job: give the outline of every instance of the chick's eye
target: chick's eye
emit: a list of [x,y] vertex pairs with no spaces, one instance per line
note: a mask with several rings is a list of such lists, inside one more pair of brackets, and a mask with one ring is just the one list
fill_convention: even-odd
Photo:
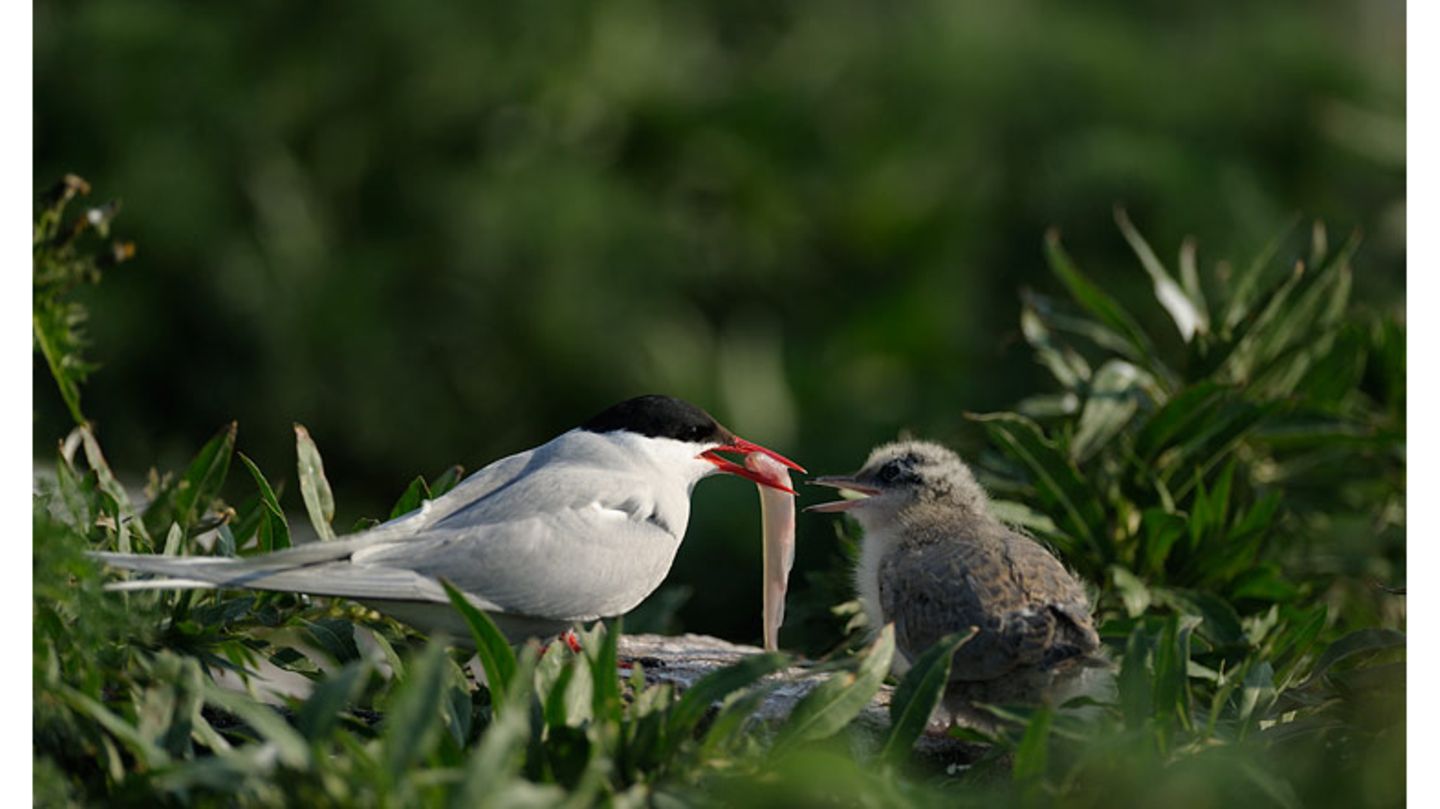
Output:
[[879,480],[886,483],[893,482],[899,475],[900,471],[898,463],[893,461],[884,465],[877,474]]

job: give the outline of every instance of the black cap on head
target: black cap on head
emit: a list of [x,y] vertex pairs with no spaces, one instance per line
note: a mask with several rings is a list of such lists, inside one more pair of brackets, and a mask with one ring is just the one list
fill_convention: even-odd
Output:
[[605,433],[622,430],[650,437],[668,438],[698,444],[726,443],[734,436],[701,408],[674,397],[663,395],[646,395],[627,400],[609,408],[580,425],[580,429],[598,433]]

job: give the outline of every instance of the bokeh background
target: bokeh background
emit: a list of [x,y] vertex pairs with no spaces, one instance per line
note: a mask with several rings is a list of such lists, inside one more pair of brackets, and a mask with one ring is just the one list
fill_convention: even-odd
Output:
[[[114,465],[138,483],[150,467],[175,468],[226,421],[240,421],[240,445],[273,479],[294,479],[293,421],[307,424],[324,454],[342,525],[385,512],[410,479],[459,463],[471,469],[549,438],[611,403],[642,392],[670,392],[705,406],[738,432],[825,472],[852,470],[874,444],[908,430],[977,453],[984,437],[962,414],[1005,407],[1052,386],[1018,336],[1019,290],[1053,288],[1040,250],[1045,231],[1058,227],[1075,259],[1122,301],[1148,296],[1148,282],[1112,222],[1119,203],[1164,256],[1194,234],[1206,273],[1223,260],[1246,261],[1291,221],[1325,220],[1335,233],[1363,229],[1356,293],[1362,306],[1404,312],[1404,5],[1398,0],[1139,2],[765,2],[289,3],[47,2],[35,4],[35,189],[73,171],[125,205],[114,230],[137,244],[138,256],[85,294],[98,371],[84,398]],[[706,481],[666,596],[681,627],[743,641],[759,638],[758,504],[748,482]],[[795,594],[842,564],[833,520],[801,517]],[[45,462],[68,427],[63,405],[37,363],[35,455]],[[825,619],[818,608],[802,611],[787,633]]]

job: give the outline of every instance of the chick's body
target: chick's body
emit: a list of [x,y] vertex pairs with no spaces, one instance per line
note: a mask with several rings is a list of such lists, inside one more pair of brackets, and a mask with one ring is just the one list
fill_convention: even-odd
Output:
[[898,673],[943,636],[975,627],[979,632],[954,655],[945,704],[955,720],[972,725],[987,725],[986,715],[969,708],[972,702],[1038,702],[1062,698],[1094,660],[1100,644],[1090,616],[1090,605],[1082,585],[1041,544],[1005,526],[990,513],[987,496],[954,452],[933,443],[911,441],[877,447],[861,471],[852,477],[821,478],[821,483],[861,492],[867,497],[815,508],[821,511],[847,511],[859,521],[865,533],[855,582],[871,627],[895,624]]

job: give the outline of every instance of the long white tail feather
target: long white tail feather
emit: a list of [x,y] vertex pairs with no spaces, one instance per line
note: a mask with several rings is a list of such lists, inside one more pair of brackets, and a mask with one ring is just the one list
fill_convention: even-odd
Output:
[[168,579],[136,579],[110,582],[104,585],[103,590],[114,592],[139,591],[162,589],[216,589],[216,585],[210,582],[173,578]]
[[[209,557],[180,557],[145,554],[97,553],[91,554],[111,566],[162,577],[113,583],[112,589],[190,589],[227,587],[301,593],[359,599],[415,601],[448,604],[448,597],[437,580],[408,569],[334,561],[314,563],[293,563],[297,558],[305,559],[307,555],[282,552],[256,560]],[[470,593],[469,598],[479,609],[503,611],[500,607]],[[282,553],[293,564],[278,565]],[[314,554],[322,559],[333,554]]]

